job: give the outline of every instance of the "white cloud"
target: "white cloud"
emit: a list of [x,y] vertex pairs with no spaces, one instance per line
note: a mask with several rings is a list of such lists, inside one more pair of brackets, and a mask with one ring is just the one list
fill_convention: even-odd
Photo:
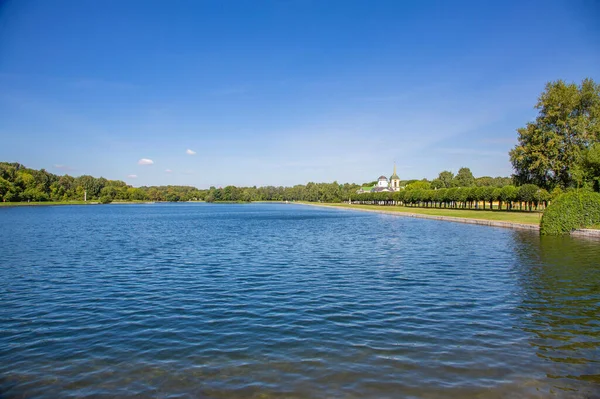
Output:
[[170,169],[167,169],[166,168],[165,173],[171,173],[174,172]]
[[131,175],[127,175],[127,178],[133,179],[137,178],[137,175],[133,174],[129,174]]
[[154,161],[150,159],[144,158],[143,158],[138,161],[139,166],[140,165],[153,165],[154,163]]
[[187,149],[186,152],[186,154],[191,155],[195,155],[196,153],[196,152],[190,149]]

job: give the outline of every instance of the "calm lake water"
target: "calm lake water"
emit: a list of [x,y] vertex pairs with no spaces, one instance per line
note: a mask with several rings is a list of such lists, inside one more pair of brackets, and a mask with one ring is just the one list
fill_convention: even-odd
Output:
[[536,233],[360,212],[281,204],[221,205],[198,204],[125,205],[0,208],[0,398],[136,397],[261,398],[487,398],[600,397],[600,242],[566,238],[540,238]]

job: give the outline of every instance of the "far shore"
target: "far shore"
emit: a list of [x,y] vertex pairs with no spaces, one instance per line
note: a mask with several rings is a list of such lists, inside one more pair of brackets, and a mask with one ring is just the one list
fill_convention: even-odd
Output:
[[[0,207],[36,206],[53,206],[76,205],[103,205],[97,199],[92,201],[53,201],[33,202],[35,201],[27,202],[24,201],[20,202],[0,202]],[[139,204],[159,202],[161,201],[145,201],[141,200],[139,201],[114,201],[110,203],[104,205],[119,204]],[[192,202],[203,202],[201,201],[189,201]]]

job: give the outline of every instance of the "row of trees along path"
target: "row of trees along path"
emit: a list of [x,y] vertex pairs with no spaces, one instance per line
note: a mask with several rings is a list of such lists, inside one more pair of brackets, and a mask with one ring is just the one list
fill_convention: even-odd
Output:
[[495,187],[459,187],[435,189],[410,189],[393,192],[362,193],[350,198],[350,202],[354,204],[389,205],[398,205],[424,207],[449,208],[514,210],[515,209],[531,211],[546,207],[549,201],[555,196],[560,194],[560,190],[556,190],[551,194],[535,185],[531,184],[526,184],[519,187],[508,185],[501,188]]

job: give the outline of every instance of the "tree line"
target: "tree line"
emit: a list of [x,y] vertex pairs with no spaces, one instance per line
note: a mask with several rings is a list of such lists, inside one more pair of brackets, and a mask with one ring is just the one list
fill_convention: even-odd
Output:
[[7,202],[36,201],[83,201],[83,200],[107,202],[116,201],[187,201],[201,198],[202,192],[194,187],[184,186],[176,186],[144,187],[136,188],[118,180],[112,180],[85,175],[74,177],[67,175],[56,175],[43,169],[37,170],[28,168],[18,163],[12,163],[0,162],[0,201]]
[[512,185],[507,185],[503,187],[485,186],[461,187],[442,188],[438,189],[418,188],[407,186],[407,189],[395,192],[380,192],[359,194],[351,198],[351,202],[355,204],[388,205],[399,205],[423,207],[450,208],[475,209],[524,210],[532,211],[541,207],[545,208],[550,200],[561,194],[562,190],[556,189],[551,193],[532,184],[526,184],[519,187]]
[[242,187],[228,186],[224,188],[219,188],[211,187],[206,193],[204,198],[206,202],[225,201],[294,201],[325,202],[340,202],[349,198],[350,196],[355,195],[360,186],[359,185],[350,183],[340,184],[334,181],[333,183],[318,183],[310,182],[305,185],[296,185],[292,187],[275,186],[255,187]]
[[505,183],[512,183],[509,177],[485,177],[475,178],[469,168],[461,168],[456,175],[449,171],[442,171],[437,178],[430,181],[426,179],[405,181],[405,190],[398,192],[357,194],[360,185],[349,183],[311,183],[289,187],[278,186],[250,187],[227,186],[223,188],[198,189],[190,186],[146,186],[135,188],[122,181],[97,178],[87,175],[77,177],[55,175],[43,169],[39,170],[31,169],[17,163],[0,163],[0,200],[6,202],[29,201],[83,201],[85,196],[88,201],[110,202],[115,201],[190,201],[227,202],[278,201],[338,202],[351,200],[358,203],[369,203],[388,204],[395,203],[416,206],[470,207],[485,201],[500,201],[510,208],[515,201],[525,201],[536,207],[542,201],[548,201],[551,197],[546,190],[529,185],[519,188]]
[[28,168],[18,163],[0,162],[0,201],[6,202],[39,201],[81,201],[85,198],[89,201],[107,202],[118,201],[205,201],[209,202],[232,201],[306,201],[339,202],[357,192],[359,186],[355,184],[321,183],[311,183],[289,187],[277,186],[255,187],[244,187],[228,186],[221,188],[200,189],[189,186],[146,186],[135,188],[122,181],[97,178],[87,175],[76,177],[53,174],[43,169],[37,170]]

